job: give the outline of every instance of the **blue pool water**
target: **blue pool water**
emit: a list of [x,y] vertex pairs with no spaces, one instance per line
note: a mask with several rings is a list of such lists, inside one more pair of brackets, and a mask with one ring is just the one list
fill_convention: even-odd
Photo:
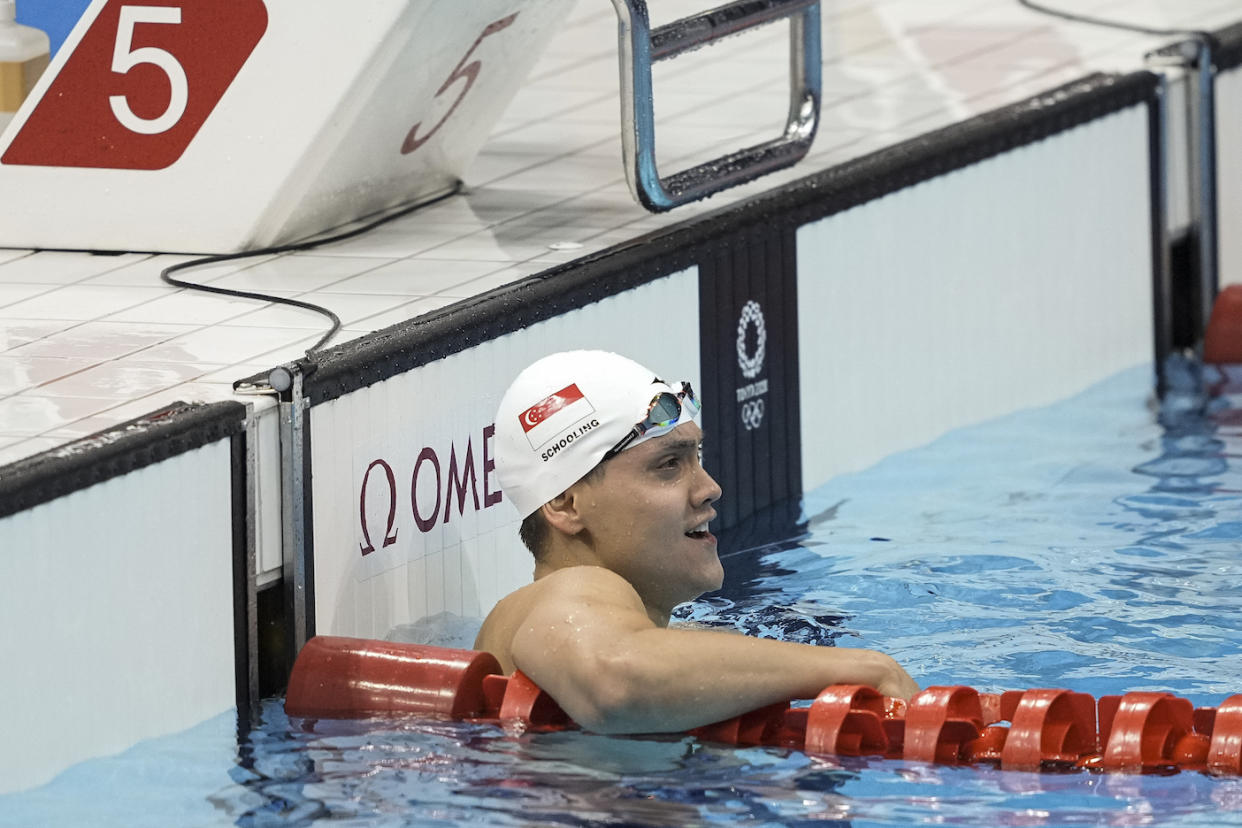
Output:
[[[1135,690],[1168,690],[1207,706],[1242,690],[1242,529],[1242,421],[1227,397],[1209,401],[1196,388],[1190,368],[1179,366],[1162,412],[1149,406],[1150,371],[1127,371],[1066,402],[972,426],[828,484],[805,498],[805,535],[727,557],[725,589],[680,610],[681,617],[764,635],[818,643],[879,648],[894,654],[922,684],[967,684],[986,691],[1057,685],[1098,695]],[[182,826],[439,825],[675,826],[1134,825],[1187,826],[1242,825],[1242,780],[1185,773],[1166,776],[1024,773],[867,759],[820,758],[785,749],[733,749],[681,737],[615,738],[578,733],[519,734],[491,726],[429,721],[291,722],[274,699],[239,744],[236,717],[225,715],[176,736],[145,742],[119,756],[82,763],[41,788],[0,798],[0,825]]]

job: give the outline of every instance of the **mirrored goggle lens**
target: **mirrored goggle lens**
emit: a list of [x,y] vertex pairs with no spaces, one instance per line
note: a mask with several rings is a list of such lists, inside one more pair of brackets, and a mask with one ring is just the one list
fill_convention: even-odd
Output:
[[648,428],[657,428],[666,426],[674,422],[680,417],[682,408],[681,403],[675,395],[671,393],[665,392],[660,394],[653,403],[647,418]]

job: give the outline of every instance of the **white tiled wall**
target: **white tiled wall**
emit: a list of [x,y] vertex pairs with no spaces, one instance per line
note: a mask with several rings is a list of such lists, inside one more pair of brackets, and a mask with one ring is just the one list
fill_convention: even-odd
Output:
[[[9,666],[0,675],[0,727],[6,748],[0,756],[0,794],[44,783],[72,763],[117,752],[140,740],[182,729],[229,709],[235,701],[229,441],[212,444],[0,520],[0,584],[5,585],[0,607],[0,661]],[[144,521],[130,520],[136,502],[143,508]]]
[[925,444],[949,430],[1030,406],[1057,401],[1121,370],[1153,360],[1149,186],[1145,165],[1148,143],[1146,107],[1136,106],[804,226],[798,230],[799,320],[804,489],[810,491],[837,475],[863,469],[891,454]]

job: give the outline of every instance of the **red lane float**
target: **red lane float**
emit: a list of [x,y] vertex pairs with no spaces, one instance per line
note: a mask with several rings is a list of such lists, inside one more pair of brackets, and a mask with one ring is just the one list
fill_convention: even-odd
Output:
[[824,689],[810,707],[805,730],[804,747],[809,752],[824,754],[857,756],[864,755],[888,755],[891,742],[885,726],[887,721],[896,721],[887,715],[884,697],[873,688],[863,685],[833,685]]
[[1033,689],[1026,691],[1010,691],[1001,695],[1001,719],[1011,721],[1000,754],[1000,765],[1006,769],[1031,771],[1046,766],[1073,766],[1083,757],[1096,753],[1097,747],[1096,706],[1091,695],[1056,689]]
[[353,718],[416,714],[462,719],[518,721],[537,728],[573,727],[568,717],[553,700],[519,670],[512,676],[503,676],[498,661],[487,652],[343,637],[317,636],[308,641],[295,660],[286,692],[285,711],[290,715],[308,718]]
[[478,716],[485,710],[484,677],[502,673],[498,661],[488,653],[348,638],[321,636],[309,640],[297,657],[290,676],[285,705],[288,714],[305,717],[338,718],[400,714],[438,714],[455,718]]
[[912,698],[906,713],[903,758],[915,761],[955,764],[970,761],[972,744],[981,736],[985,724],[978,692],[972,688],[961,686],[948,687],[929,687]]
[[1216,297],[1205,333],[1203,347],[1203,360],[1207,363],[1242,363],[1242,285],[1230,285],[1221,290]]
[[1176,766],[1175,749],[1182,739],[1193,731],[1193,707],[1189,701],[1165,693],[1137,692],[1120,696],[1104,696],[1099,700],[1100,722],[1100,740],[1105,745],[1101,764],[1105,769],[1129,772],[1155,771]]
[[[696,738],[740,746],[785,746],[820,755],[873,756],[945,764],[993,764],[1007,770],[1086,769],[1131,773],[1195,770],[1218,775],[1242,776],[1242,694],[1230,696],[1219,707],[1194,709],[1189,701],[1167,693],[1137,692],[1095,699],[1088,694],[1045,688],[990,694],[964,686],[926,688],[907,703],[858,684],[827,686],[809,707],[778,703],[690,731]],[[421,645],[322,636],[311,639],[297,656],[284,705],[288,715],[312,718],[348,718],[415,714],[518,724],[534,731],[577,727],[551,697],[519,671],[505,677],[491,654]]]
[[1209,772],[1221,775],[1242,775],[1242,695],[1233,695],[1228,698],[1215,712],[1208,730],[1212,735],[1206,760],[1206,765]]

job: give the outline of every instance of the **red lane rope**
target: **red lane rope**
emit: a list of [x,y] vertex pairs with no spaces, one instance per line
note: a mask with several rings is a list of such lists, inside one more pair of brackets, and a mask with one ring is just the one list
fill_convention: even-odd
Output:
[[[1044,688],[983,694],[968,686],[929,687],[908,701],[884,697],[867,685],[834,685],[825,688],[808,708],[779,703],[689,731],[699,739],[741,746],[781,746],[821,755],[872,756],[945,764],[987,764],[1010,770],[1089,769],[1128,773],[1197,771],[1220,775],[1242,775],[1242,694],[1230,696],[1220,706],[1195,709],[1190,701],[1169,693],[1137,692],[1099,698],[1065,689]],[[306,643],[292,670],[284,709],[291,716],[314,718],[421,715],[521,725],[530,730],[557,730],[577,727],[554,701],[519,670],[512,676],[502,676],[497,660],[488,653],[361,639],[319,636]]]

